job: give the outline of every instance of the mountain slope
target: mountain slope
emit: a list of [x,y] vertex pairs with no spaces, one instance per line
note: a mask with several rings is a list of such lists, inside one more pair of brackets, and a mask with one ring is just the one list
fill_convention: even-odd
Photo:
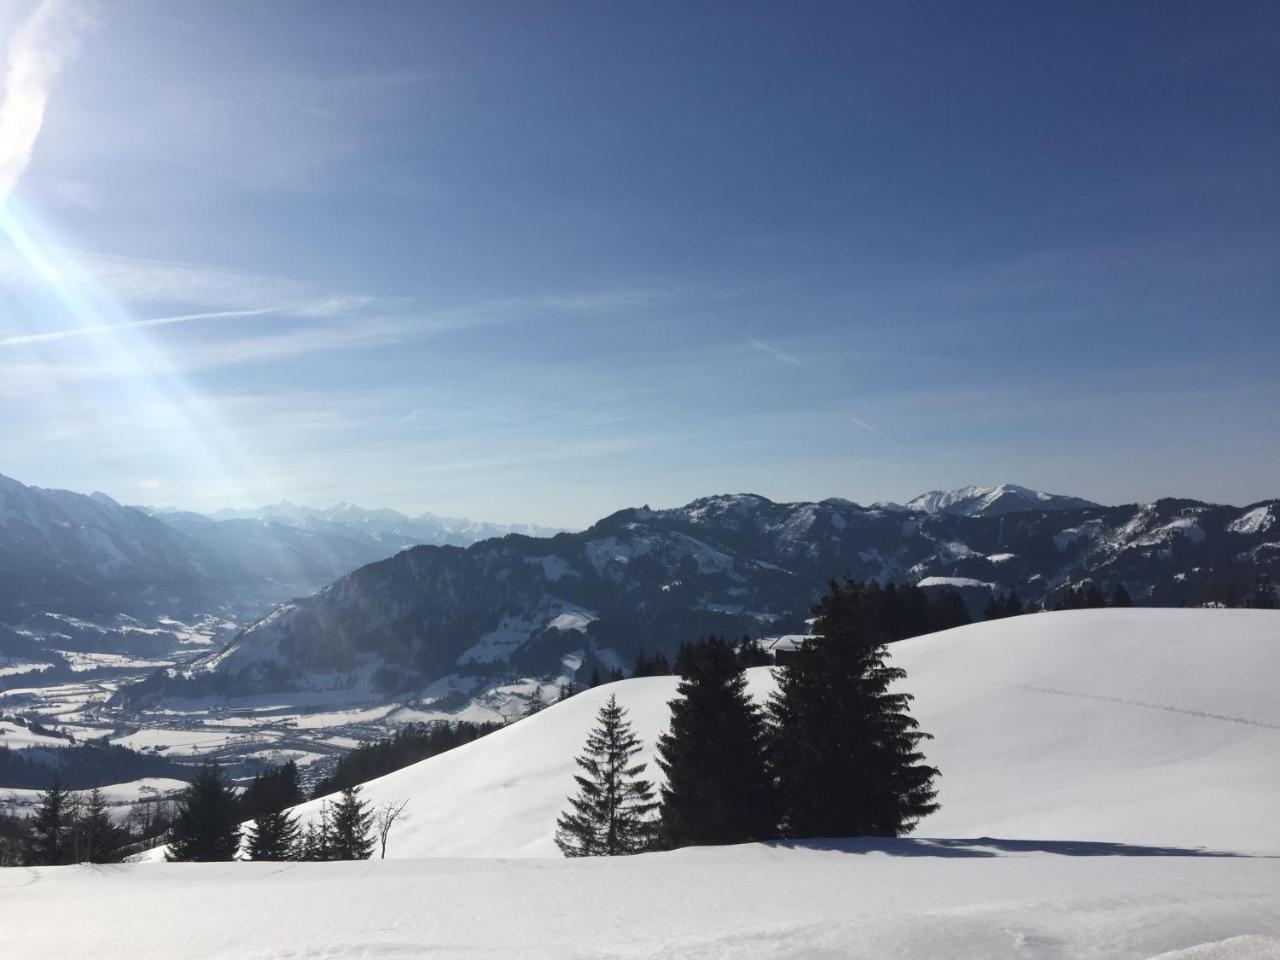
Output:
[[[1273,686],[1280,671],[1280,613],[1272,611],[1170,610],[1074,610],[971,625],[894,644],[892,661],[909,672],[904,688],[916,696],[912,712],[935,738],[925,745],[928,759],[941,769],[941,809],[918,827],[921,836],[1012,838],[1280,851],[1280,822],[1273,816],[1280,785],[1280,705]],[[410,818],[396,828],[387,856],[554,856],[554,822],[573,786],[574,760],[602,702],[616,692],[645,742],[650,776],[661,777],[651,758],[655,741],[667,724],[676,678],[658,677],[623,681],[589,690],[487,737],[366,784],[365,795],[375,803],[408,798]],[[763,699],[773,686],[767,668],[750,672],[752,696]],[[306,818],[317,814],[319,800],[299,808]]]
[[86,496],[66,491],[30,487],[0,475],[0,622],[12,622],[44,609],[77,614],[117,613],[225,596],[231,587],[246,587],[253,579],[243,570],[190,537],[133,508],[122,506],[102,493]]
[[467,547],[418,547],[344,577],[314,596],[294,601],[243,632],[227,649],[195,666],[187,675],[202,685],[187,692],[251,693],[272,690],[342,690],[372,699],[420,689],[442,678],[459,675],[487,680],[526,676],[562,676],[631,661],[638,651],[673,650],[683,640],[712,632],[736,637],[800,632],[817,593],[830,576],[918,582],[930,588],[962,587],[978,615],[991,591],[1016,590],[1026,603],[1051,603],[1068,586],[1092,578],[1108,590],[1121,582],[1138,601],[1158,605],[1194,604],[1249,589],[1260,572],[1280,573],[1280,543],[1272,542],[1276,502],[1241,509],[1171,500],[1143,506],[1024,512],[975,517],[868,509],[841,499],[783,505],[752,495],[709,497],[674,510],[622,510],[581,533],[542,539],[512,536]]

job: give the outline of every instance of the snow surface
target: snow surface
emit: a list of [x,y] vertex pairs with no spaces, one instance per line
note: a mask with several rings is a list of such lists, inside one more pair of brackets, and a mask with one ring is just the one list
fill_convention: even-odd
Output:
[[1043,850],[995,841],[936,843],[910,841],[842,842],[818,849],[755,845],[593,860],[422,860],[299,864],[239,863],[0,869],[0,956],[64,960],[314,960],[442,958],[769,960],[992,960],[1080,958],[1134,960],[1274,960],[1280,953],[1280,860],[1181,856],[1089,856],[1080,846]]
[[1227,526],[1228,531],[1244,535],[1251,535],[1266,531],[1271,527],[1274,521],[1270,506],[1264,505],[1247,511]]
[[[1109,609],[1034,614],[962,627],[892,645],[893,662],[909,671],[904,688],[915,695],[914,714],[935,739],[926,745],[928,759],[941,769],[941,810],[919,826],[921,835],[1120,842],[1280,853],[1280,819],[1273,815],[1280,792],[1280,700],[1274,689],[1280,670],[1280,611]],[[473,743],[372,781],[364,789],[373,802],[409,798],[411,819],[397,828],[388,857],[461,856],[500,857],[554,856],[554,822],[573,786],[573,762],[600,706],[612,692],[629,711],[649,754],[668,722],[675,677],[631,679],[589,690]],[[769,668],[750,670],[750,689],[759,700],[773,687]],[[305,817],[316,814],[318,800],[300,807]]]
[[929,576],[918,581],[917,586],[924,587],[982,588],[992,590],[997,589],[997,584],[971,578],[940,576]]

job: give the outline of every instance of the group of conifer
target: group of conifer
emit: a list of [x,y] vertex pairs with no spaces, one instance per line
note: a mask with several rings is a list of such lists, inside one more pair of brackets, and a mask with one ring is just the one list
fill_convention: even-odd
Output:
[[25,862],[34,865],[56,865],[76,863],[114,863],[124,858],[130,838],[125,830],[115,825],[110,816],[105,798],[98,789],[92,789],[85,797],[65,789],[56,773],[53,782],[39,796],[35,811],[29,822],[28,841]]
[[763,709],[749,696],[743,658],[733,644],[716,638],[682,646],[674,666],[681,679],[671,706],[671,726],[657,743],[658,764],[666,778],[659,791],[643,775],[647,765],[636,760],[643,747],[614,695],[602,707],[578,763],[577,792],[557,822],[556,843],[566,856],[616,855],[674,847],[793,838],[903,835],[936,807],[936,769],[926,764],[919,745],[927,738],[909,713],[910,696],[895,688],[904,671],[886,663],[885,634],[867,614],[867,602],[880,604],[883,594],[869,596],[861,583],[833,581],[816,608],[813,635],[775,669],[777,688]]
[[177,815],[168,840],[166,859],[172,862],[234,860],[242,848],[242,815],[252,808],[254,817],[243,837],[244,850],[248,859],[269,861],[368,859],[376,843],[372,831],[374,815],[356,785],[343,790],[336,801],[323,803],[318,817],[303,830],[296,815],[286,809],[302,798],[296,782],[296,768],[291,775],[269,774],[254,781],[243,797],[238,799],[216,765],[207,765],[180,796]]

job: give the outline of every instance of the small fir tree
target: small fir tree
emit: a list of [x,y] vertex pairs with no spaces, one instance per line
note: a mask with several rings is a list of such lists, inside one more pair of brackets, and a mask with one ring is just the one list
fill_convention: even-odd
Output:
[[889,688],[906,675],[902,669],[887,665],[883,634],[868,628],[861,609],[859,584],[830,581],[829,590],[816,607],[813,634],[776,672],[778,688],[770,700],[771,756],[779,784],[784,830],[790,837],[847,836],[898,836],[910,831],[919,820],[937,808],[934,781],[938,770],[926,764],[918,745],[928,737],[909,714],[910,695]]
[[227,861],[235,858],[240,844],[239,804],[230,786],[225,782],[217,764],[208,764],[182,793],[165,858],[172,862],[188,862]]
[[578,795],[569,799],[570,809],[558,817],[555,841],[565,857],[627,855],[653,848],[655,835],[653,788],[647,780],[639,779],[647,764],[632,761],[642,749],[642,742],[634,733],[623,709],[612,694],[597,715],[597,725],[588,736],[583,754],[575,759],[583,774],[574,776],[579,788]]
[[328,859],[339,860],[367,859],[371,856],[375,843],[372,831],[374,816],[367,803],[360,798],[360,786],[354,786],[343,790],[331,813],[328,843]]
[[277,810],[261,814],[249,829],[247,836],[247,846],[250,859],[266,861],[284,861],[298,858],[298,846],[300,835],[298,819],[284,810]]
[[777,835],[778,815],[773,783],[766,764],[766,736],[762,714],[746,692],[746,679],[738,652],[729,642],[712,637],[704,642],[682,645],[675,664],[681,680],[671,705],[671,729],[658,740],[658,764],[666,775],[660,802],[660,840],[663,847],[738,843],[771,839]]

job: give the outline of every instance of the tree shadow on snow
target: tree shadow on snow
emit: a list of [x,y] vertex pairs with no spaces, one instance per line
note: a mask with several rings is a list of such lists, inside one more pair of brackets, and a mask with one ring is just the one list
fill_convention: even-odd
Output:
[[893,838],[861,837],[857,838],[816,838],[799,840],[773,841],[768,845],[781,849],[804,849],[842,852],[852,854],[878,854],[907,857],[986,858],[1011,854],[1044,853],[1076,857],[1121,856],[1154,857],[1220,857],[1273,858],[1273,856],[1194,848],[1137,845],[1120,843],[1088,841],[1018,840],[985,837],[965,839],[939,838]]

